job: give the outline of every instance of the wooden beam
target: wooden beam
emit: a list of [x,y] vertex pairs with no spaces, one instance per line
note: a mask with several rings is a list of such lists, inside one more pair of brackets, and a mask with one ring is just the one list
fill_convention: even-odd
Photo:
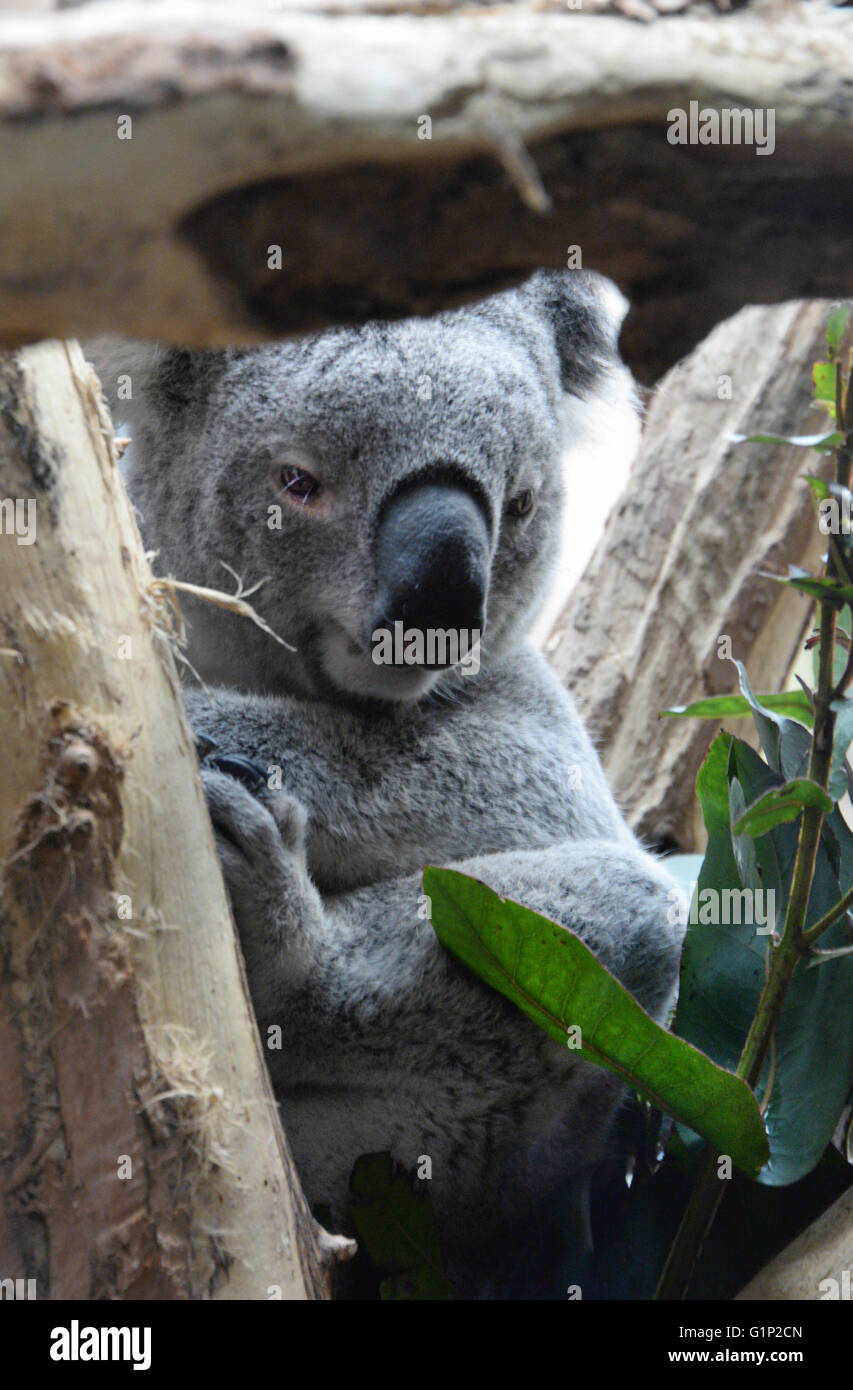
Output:
[[[727,15],[689,13],[642,26],[625,18],[540,7],[535,1],[426,14],[325,13],[324,8],[120,1],[0,19],[0,337],[8,345],[56,334],[88,337],[106,330],[198,346],[298,333],[371,317],[430,312],[518,281],[538,265],[564,266],[569,246],[580,246],[584,264],[610,274],[635,303],[623,337],[627,359],[650,382],[741,303],[853,293],[848,240],[853,211],[853,32],[849,11],[793,0]],[[774,113],[774,153],[763,157],[753,145],[670,145],[668,112],[691,104],[721,110],[741,106]]]

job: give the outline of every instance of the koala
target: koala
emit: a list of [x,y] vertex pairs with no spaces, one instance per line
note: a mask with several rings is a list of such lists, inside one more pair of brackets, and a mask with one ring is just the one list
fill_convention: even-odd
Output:
[[[335,1229],[349,1230],[348,1180],[359,1155],[386,1150],[409,1169],[431,1158],[430,1195],[453,1279],[465,1296],[497,1296],[486,1253],[524,1225],[569,1175],[586,1175],[606,1152],[623,1089],[616,1078],[561,1047],[447,954],[424,917],[421,873],[427,864],[453,866],[574,931],[656,1020],[665,1020],[674,998],[683,928],[670,920],[670,877],[628,830],[569,695],[527,637],[548,590],[559,548],[563,457],[625,380],[617,346],[623,301],[608,281],[577,271],[537,274],[520,287],[431,318],[376,323],[258,348],[190,353],[104,339],[88,346],[118,421],[133,434],[125,460],[128,489],[159,573],[222,589],[226,566],[259,588],[250,601],[285,646],[238,615],[188,599],[189,660],[199,680],[185,692],[193,727],[217,746],[202,774],[262,1038],[279,1024],[285,1045],[267,1053],[274,1089],[307,1198],[328,1211]],[[414,660],[376,661],[378,638],[474,633],[456,652],[414,644]],[[132,382],[132,401],[118,399],[124,378]]]

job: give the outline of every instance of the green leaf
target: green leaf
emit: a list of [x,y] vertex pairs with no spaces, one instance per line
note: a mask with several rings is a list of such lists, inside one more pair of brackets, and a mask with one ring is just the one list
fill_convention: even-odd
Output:
[[726,437],[732,442],[741,443],[767,443],[791,446],[814,450],[823,453],[833,453],[843,442],[844,436],[841,432],[823,433],[800,436],[784,436],[766,433],[750,435],[732,434]]
[[792,780],[777,788],[770,790],[750,805],[733,826],[733,832],[738,835],[747,835],[753,838],[764,834],[778,824],[796,820],[805,807],[813,807],[827,814],[833,810],[834,800],[814,781],[805,778]]
[[[729,809],[732,826],[732,846],[741,883],[753,890],[761,889],[762,885],[755,843],[749,836],[738,832],[735,822],[739,822],[746,812],[747,802],[742,786],[736,776],[729,775]],[[743,913],[738,913],[738,921]]]
[[834,420],[836,414],[835,407],[836,371],[834,363],[819,362],[814,364],[813,371],[814,401],[824,407]]
[[[724,893],[744,889],[774,892],[776,927],[784,920],[797,844],[797,827],[782,823],[754,841],[755,861],[736,860],[728,810],[730,783],[736,781],[751,804],[783,782],[746,743],[721,733],[712,746],[696,781],[708,835],[708,846],[697,890],[697,912],[690,917],[682,960],[682,974],[675,1030],[730,1071],[736,1068],[765,981],[769,937],[758,933],[756,925],[739,919],[715,926],[701,922],[704,893],[719,901]],[[816,1164],[831,1137],[850,1086],[853,1049],[853,958],[840,958],[815,971],[798,964],[775,1033],[773,1085],[765,1116],[772,1153],[758,1180],[769,1185],[786,1185],[805,1175]],[[839,872],[847,885],[853,873],[853,838],[834,809],[821,841],[805,925],[815,923],[840,897]],[[848,943],[843,921],[829,929],[821,943],[830,949]],[[762,1096],[769,1080],[769,1060],[757,1089]]]
[[360,1242],[379,1271],[389,1276],[381,1286],[381,1298],[394,1300],[412,1299],[449,1300],[457,1296],[445,1274],[443,1256],[426,1183],[419,1184],[386,1153],[364,1155],[357,1160],[350,1179],[350,1210]]
[[747,1172],[757,1173],[767,1153],[765,1134],[755,1101],[746,1085],[657,1024],[573,932],[529,909],[501,897],[481,882],[453,870],[430,867],[424,872],[424,890],[432,902],[432,923],[442,944],[480,978],[506,996],[558,1043],[574,1041],[570,1029],[580,1028],[579,1055],[614,1072],[650,1102],[693,1128],[725,1151]]
[[853,740],[853,699],[845,699],[832,702],[832,708],[836,714],[836,719],[833,743],[833,756],[828,788],[829,794],[833,801],[841,799],[847,789],[847,779],[844,766],[847,753]]
[[808,575],[795,574],[785,578],[773,575],[765,576],[794,588],[821,602],[827,602],[840,611],[846,604],[853,604],[853,587],[835,579]]
[[[749,717],[753,711],[749,702],[744,695],[730,694],[710,697],[683,706],[675,707],[662,711],[662,716],[722,719],[744,717]],[[813,726],[814,714],[808,697],[803,690],[758,695],[756,699],[761,707],[770,712],[784,714],[809,728]]]
[[814,968],[835,959],[847,956],[853,956],[853,944],[845,947],[828,950],[824,950],[819,947],[814,947],[809,959],[808,964],[808,968]]
[[801,725],[763,705],[752,691],[745,666],[740,661],[734,661],[737,670],[742,691],[750,706],[763,750],[771,768],[786,778],[796,778],[804,773],[808,765],[811,743],[810,735]]
[[[844,889],[853,883],[853,834],[837,805],[833,812],[824,822],[822,841],[825,841],[835,878]],[[853,909],[848,917],[853,931]]]
[[708,842],[699,879],[700,884],[704,881],[733,882],[737,877],[737,869],[734,857],[730,827],[728,772],[731,749],[735,741],[732,735],[722,731],[713,741],[697,776],[696,788],[708,837]]
[[837,356],[840,346],[851,312],[851,306],[848,302],[834,308],[831,312],[827,321],[826,329],[828,350],[833,357]]
[[809,474],[802,475],[809,486],[812,492],[814,500],[818,503],[825,500],[831,495],[829,481],[817,475]]

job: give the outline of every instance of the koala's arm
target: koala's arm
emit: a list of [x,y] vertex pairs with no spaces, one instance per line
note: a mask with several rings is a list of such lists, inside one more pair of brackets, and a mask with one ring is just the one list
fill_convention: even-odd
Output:
[[[433,1160],[433,1201],[445,1229],[481,1236],[491,1222],[520,1214],[568,1171],[581,1170],[598,1161],[620,1092],[618,1081],[553,1042],[504,998],[471,976],[440,945],[422,911],[420,875],[408,875],[345,893],[322,896],[309,878],[302,843],[301,810],[287,797],[267,808],[236,781],[210,770],[204,775],[218,845],[243,945],[249,981],[264,1041],[281,1028],[281,1049],[268,1052],[273,1081],[310,1201],[329,1202],[338,1221],[344,1219],[348,1176],[359,1153],[388,1150],[410,1167],[425,1153]],[[677,978],[681,928],[669,923],[669,878],[658,864],[632,843],[590,840],[464,859],[454,866],[573,929],[654,1016],[665,1019]]]
[[221,750],[249,757],[264,769],[281,768],[281,790],[297,799],[307,812],[308,863],[315,882],[325,891],[336,891],[419,870],[427,863],[447,863],[482,854],[579,838],[633,842],[614,802],[595,753],[570,700],[538,654],[526,648],[497,669],[480,675],[453,698],[432,704],[391,706],[383,716],[292,697],[252,696],[223,689],[186,691],[193,728],[212,737]]

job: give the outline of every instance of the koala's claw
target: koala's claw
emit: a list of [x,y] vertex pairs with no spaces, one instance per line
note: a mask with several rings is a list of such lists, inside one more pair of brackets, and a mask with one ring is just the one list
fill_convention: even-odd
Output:
[[257,795],[267,785],[267,775],[265,769],[255,762],[241,754],[234,752],[220,752],[218,743],[204,732],[198,731],[195,735],[195,747],[200,764],[206,768],[214,768],[241,783],[253,795]]
[[264,768],[242,755],[234,753],[217,753],[207,757],[207,765],[213,767],[242,784],[253,795],[257,795],[267,784],[267,775]]
[[199,763],[204,763],[210,754],[219,747],[216,741],[206,734],[202,732],[196,732],[194,736],[195,748]]

